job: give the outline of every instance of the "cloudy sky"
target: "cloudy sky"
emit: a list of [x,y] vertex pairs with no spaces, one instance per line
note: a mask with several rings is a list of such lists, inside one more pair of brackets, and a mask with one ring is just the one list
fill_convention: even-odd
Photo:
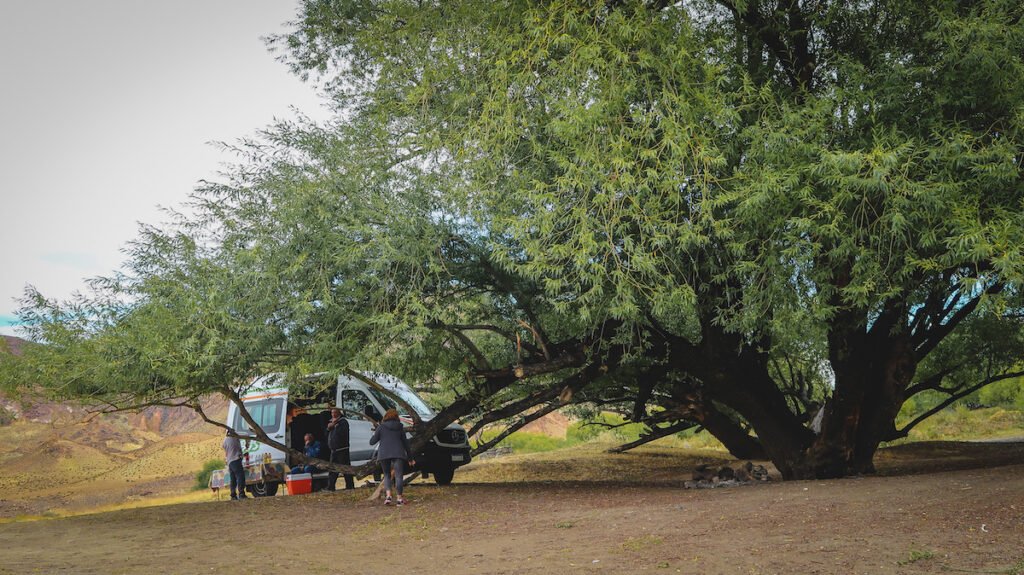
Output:
[[27,283],[35,286],[49,297],[65,298],[84,287],[84,278],[110,274],[124,260],[121,250],[136,234],[139,222],[158,223],[165,219],[158,206],[179,207],[200,179],[216,179],[220,165],[233,159],[210,143],[247,137],[276,118],[294,118],[294,108],[317,119],[327,117],[314,86],[303,84],[268,52],[261,37],[284,30],[283,24],[294,17],[299,0],[179,0],[175,2],[145,2],[134,0],[0,0],[0,334],[16,334],[14,311]]

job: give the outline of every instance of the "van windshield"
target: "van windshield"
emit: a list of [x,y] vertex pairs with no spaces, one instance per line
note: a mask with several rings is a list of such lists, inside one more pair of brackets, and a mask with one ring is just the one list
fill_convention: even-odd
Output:
[[[407,389],[397,388],[389,388],[389,391],[400,397],[414,409],[421,418],[428,418],[433,417],[434,413],[419,397]],[[386,410],[394,408],[398,411],[400,415],[410,416],[402,406],[396,404],[396,402],[388,396],[375,388],[370,387],[368,390]]]

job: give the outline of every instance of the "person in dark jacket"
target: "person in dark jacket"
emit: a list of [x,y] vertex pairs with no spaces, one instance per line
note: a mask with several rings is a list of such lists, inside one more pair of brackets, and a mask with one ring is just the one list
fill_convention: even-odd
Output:
[[389,506],[392,502],[392,486],[391,473],[394,472],[394,487],[397,505],[404,505],[405,501],[403,494],[403,477],[407,461],[413,464],[416,462],[411,458],[411,448],[403,426],[400,420],[396,409],[389,409],[384,415],[381,423],[375,430],[370,440],[370,444],[379,444],[377,457],[383,471],[386,496],[384,503]]
[[[331,408],[331,420],[327,424],[328,446],[330,450],[330,462],[351,466],[349,422],[343,417],[340,408]],[[338,476],[337,472],[332,471],[329,473],[328,488],[331,492],[335,490]],[[354,474],[344,474],[345,486],[347,490],[354,489]]]
[[[312,433],[307,433],[304,438],[305,442],[304,454],[310,458],[321,458],[321,445],[319,441],[317,441]],[[291,471],[292,474],[305,473],[313,473],[315,470],[315,466],[309,464],[294,466]]]

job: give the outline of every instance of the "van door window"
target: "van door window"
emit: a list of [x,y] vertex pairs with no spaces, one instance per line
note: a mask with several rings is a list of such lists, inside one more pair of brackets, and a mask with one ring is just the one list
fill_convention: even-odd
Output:
[[[272,433],[278,430],[280,420],[284,405],[284,398],[271,398],[267,399],[249,402],[245,402],[245,407],[253,419],[265,433]],[[240,432],[249,432],[250,428],[239,411],[236,411],[235,418],[233,425],[234,429]]]
[[355,413],[369,414],[368,408],[372,410],[378,420],[381,416],[377,412],[377,408],[366,394],[359,390],[344,389],[341,395],[342,403],[341,408],[346,411],[346,418],[356,418]]

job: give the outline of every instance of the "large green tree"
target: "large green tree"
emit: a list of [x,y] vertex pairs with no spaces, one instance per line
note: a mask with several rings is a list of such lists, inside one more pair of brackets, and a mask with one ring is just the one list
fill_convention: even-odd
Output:
[[[271,42],[296,72],[323,80],[339,114],[329,126],[283,125],[269,129],[261,141],[245,147],[233,180],[197,191],[195,216],[170,230],[147,230],[131,256],[129,272],[79,309],[40,300],[27,310],[53,353],[74,350],[89,367],[114,353],[118,372],[98,370],[88,382],[93,394],[142,393],[137,382],[159,380],[164,396],[232,389],[259,371],[374,367],[432,384],[445,406],[439,417],[419,429],[420,440],[457,417],[516,425],[571,401],[616,408],[649,425],[651,439],[699,423],[740,457],[768,456],[786,478],[830,477],[870,471],[878,444],[901,435],[894,421],[907,397],[938,391],[953,396],[1015,373],[1014,350],[984,343],[1020,329],[1024,187],[1021,172],[1024,112],[1024,22],[1017,2],[642,1],[556,2],[452,0],[443,2],[310,0],[304,3],[291,32]],[[39,368],[36,381],[60,382],[62,370]]]

